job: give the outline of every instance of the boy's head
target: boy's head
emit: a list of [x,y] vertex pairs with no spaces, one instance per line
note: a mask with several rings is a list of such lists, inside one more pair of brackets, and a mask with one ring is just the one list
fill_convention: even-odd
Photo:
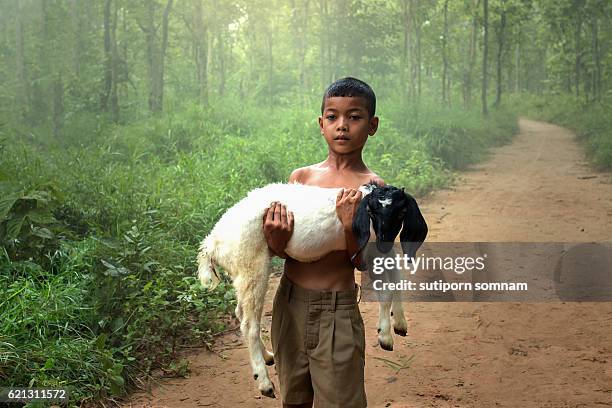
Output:
[[321,114],[323,114],[325,109],[326,100],[331,97],[360,97],[364,99],[365,107],[368,113],[369,118],[375,117],[376,103],[376,97],[371,87],[366,83],[358,79],[351,77],[345,77],[335,81],[330,85],[329,85],[324,94],[321,107]]
[[331,151],[337,154],[345,154],[360,153],[369,137],[376,133],[379,120],[375,115],[376,100],[373,90],[364,82],[349,76],[338,80],[331,84],[325,92],[321,108],[322,115],[319,119],[320,130],[325,139]]

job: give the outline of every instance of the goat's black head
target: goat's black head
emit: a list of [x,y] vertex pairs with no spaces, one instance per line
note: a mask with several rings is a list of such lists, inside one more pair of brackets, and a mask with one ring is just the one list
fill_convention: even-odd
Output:
[[427,225],[419,209],[415,199],[401,189],[388,185],[381,187],[375,184],[369,184],[371,192],[362,199],[352,224],[352,228],[358,242],[360,250],[364,248],[370,237],[370,219],[376,235],[376,244],[379,251],[387,254],[393,246],[395,238],[401,230],[400,239],[403,252],[410,258],[414,258],[418,249],[424,241],[428,231]]

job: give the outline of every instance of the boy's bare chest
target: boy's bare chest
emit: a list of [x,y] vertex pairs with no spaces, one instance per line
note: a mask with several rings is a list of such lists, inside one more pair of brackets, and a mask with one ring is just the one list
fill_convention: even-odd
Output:
[[304,184],[317,186],[325,188],[350,188],[357,189],[362,185],[367,183],[369,179],[366,175],[360,174],[331,174],[328,172],[312,172],[300,182]]

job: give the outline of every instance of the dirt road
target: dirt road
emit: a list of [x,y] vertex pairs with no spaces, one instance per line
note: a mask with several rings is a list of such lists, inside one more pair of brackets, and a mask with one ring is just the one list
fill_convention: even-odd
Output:
[[[405,305],[409,326],[408,337],[395,337],[395,350],[391,353],[381,350],[376,339],[377,303],[360,304],[366,327],[366,389],[370,407],[612,407],[612,303],[560,303],[409,303]],[[422,201],[421,208],[430,227],[429,241],[464,241],[583,242],[612,240],[612,176],[608,173],[597,173],[588,167],[581,150],[568,130],[540,122],[520,120],[521,132],[510,145],[494,149],[489,160],[462,174],[455,188],[438,192]],[[189,355],[191,374],[189,378],[164,380],[148,394],[134,394],[124,407],[279,407],[281,402],[260,396],[252,379],[245,346],[236,331],[218,338],[214,352],[200,350]],[[413,359],[406,367],[396,372],[379,357],[401,364]],[[269,328],[271,303],[267,304],[264,327]],[[278,279],[274,277],[268,298],[270,302]],[[279,387],[273,366],[270,376]]]

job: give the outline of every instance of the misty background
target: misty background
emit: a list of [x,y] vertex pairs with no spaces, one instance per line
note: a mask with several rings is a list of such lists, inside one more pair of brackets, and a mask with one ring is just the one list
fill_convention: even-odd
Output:
[[195,276],[196,247],[225,210],[255,187],[286,180],[293,169],[325,159],[327,148],[316,125],[324,89],[337,78],[352,75],[370,84],[376,93],[380,128],[363,151],[366,164],[385,179],[418,197],[452,184],[458,171],[485,158],[489,147],[510,142],[517,131],[519,114],[573,128],[593,167],[612,169],[611,67],[612,63],[612,3],[604,0],[291,0],[285,1],[159,0],[0,0],[0,351],[0,386],[72,386],[72,401],[95,401],[124,394],[155,370],[185,376],[189,367],[176,356],[182,346],[211,344],[214,334],[223,330],[236,303],[230,282],[205,295]]

